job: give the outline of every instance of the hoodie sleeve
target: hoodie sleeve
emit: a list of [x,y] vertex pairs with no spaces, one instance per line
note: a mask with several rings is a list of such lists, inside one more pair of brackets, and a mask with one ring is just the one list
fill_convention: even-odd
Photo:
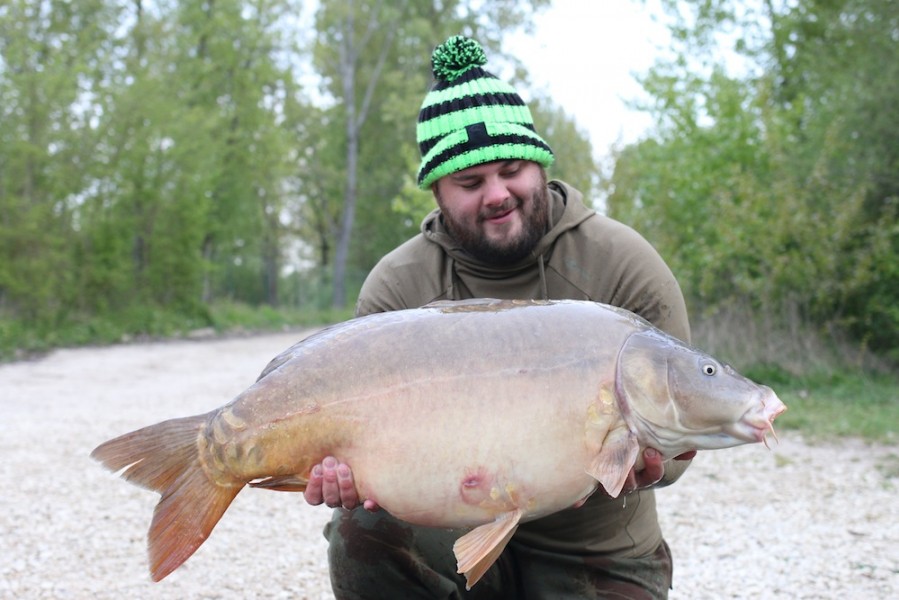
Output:
[[687,308],[681,289],[673,273],[655,249],[640,235],[635,231],[622,225],[618,244],[619,256],[613,269],[617,274],[617,284],[610,303],[627,309],[641,316],[662,330],[688,343],[691,337]]
[[450,268],[438,246],[427,241],[419,234],[386,255],[376,264],[363,283],[355,309],[356,317],[375,313],[419,307],[434,301],[446,299],[451,285],[451,278],[446,272]]
[[659,254],[647,240],[632,228],[605,216],[594,214],[557,239],[548,267],[548,276],[551,298],[581,298],[612,305],[626,309],[644,318],[660,329],[686,342],[690,342],[690,329],[686,306],[680,287],[670,269]]

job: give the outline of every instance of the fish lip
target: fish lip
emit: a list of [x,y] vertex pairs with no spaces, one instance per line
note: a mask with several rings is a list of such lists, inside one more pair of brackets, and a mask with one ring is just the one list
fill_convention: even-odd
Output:
[[747,419],[742,419],[726,429],[725,432],[735,438],[749,443],[756,442],[763,442],[766,438],[767,434],[771,429],[771,424],[766,420],[763,425],[756,422],[751,422]]
[[[788,409],[772,390],[766,387],[760,396],[735,424],[731,433],[737,437],[750,442],[763,442],[767,447],[767,437],[769,433],[777,440],[777,436],[773,424],[775,419]],[[757,406],[760,402],[761,407]]]

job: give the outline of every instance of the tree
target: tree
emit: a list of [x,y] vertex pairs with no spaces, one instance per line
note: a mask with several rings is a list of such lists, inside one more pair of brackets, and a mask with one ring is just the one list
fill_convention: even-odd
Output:
[[79,223],[76,214],[85,189],[89,184],[91,160],[96,148],[95,121],[98,117],[93,99],[102,80],[102,67],[109,59],[113,48],[102,32],[116,20],[117,10],[98,0],[79,2],[12,0],[0,8],[0,310],[27,320],[59,318],[77,298],[77,279],[72,250]]
[[[895,310],[899,287],[896,268],[899,237],[896,226],[897,152],[894,135],[899,129],[899,113],[895,106],[897,65],[893,57],[899,16],[887,0],[802,1],[785,6],[766,1],[750,13],[746,5],[728,0],[678,2],[666,0],[673,37],[679,44],[671,60],[660,61],[644,78],[656,124],[653,136],[620,152],[609,188],[612,213],[644,230],[670,260],[689,293],[701,308],[747,300],[772,313],[797,304],[804,319],[826,326],[845,325],[867,346],[899,357],[899,311]],[[744,73],[729,74],[721,59],[721,39],[735,41],[730,49],[752,62]]]
[[133,4],[122,39],[120,56],[105,76],[111,82],[103,100],[101,157],[106,167],[88,192],[83,210],[85,229],[82,263],[92,294],[121,309],[134,305],[167,307],[203,317],[206,303],[223,296],[254,303],[277,304],[281,264],[283,181],[292,168],[289,128],[282,126],[295,86],[289,64],[278,64],[279,57],[292,52],[278,21],[298,8],[287,0],[257,2],[218,0],[202,4],[154,2],[149,10],[139,0]]
[[599,171],[593,156],[593,148],[586,133],[579,129],[576,120],[548,98],[539,96],[529,103],[536,129],[547,141],[555,154],[555,161],[548,171],[550,177],[566,181],[584,194],[585,200],[589,203],[592,199],[598,186]]

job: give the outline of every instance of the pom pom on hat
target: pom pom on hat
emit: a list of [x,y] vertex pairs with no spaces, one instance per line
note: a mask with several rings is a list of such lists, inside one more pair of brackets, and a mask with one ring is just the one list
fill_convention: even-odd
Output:
[[417,137],[422,158],[418,174],[418,187],[425,189],[442,177],[466,168],[497,160],[530,160],[547,167],[552,164],[554,157],[550,147],[536,132],[530,110],[513,88],[482,68],[488,59],[477,40],[455,35],[436,48],[432,55],[432,68],[436,82],[424,99],[418,118]]
[[449,82],[454,80],[468,69],[485,65],[487,61],[486,55],[479,43],[474,40],[460,36],[454,36],[436,48],[432,55],[432,70],[436,79]]

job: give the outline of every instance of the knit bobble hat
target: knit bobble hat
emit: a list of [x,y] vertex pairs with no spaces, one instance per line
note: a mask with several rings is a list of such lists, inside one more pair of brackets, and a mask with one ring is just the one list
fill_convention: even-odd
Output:
[[422,159],[417,178],[419,187],[426,190],[441,177],[469,167],[497,160],[520,159],[534,161],[546,167],[552,164],[554,157],[549,145],[536,133],[529,109],[512,87],[481,68],[488,60],[479,42],[462,36],[454,36],[436,48],[432,55],[432,69],[436,81],[425,98],[418,116],[417,137]]

